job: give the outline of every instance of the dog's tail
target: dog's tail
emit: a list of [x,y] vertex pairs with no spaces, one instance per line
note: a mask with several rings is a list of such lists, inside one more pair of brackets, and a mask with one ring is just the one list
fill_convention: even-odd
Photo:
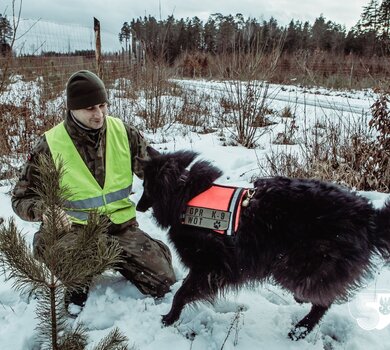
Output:
[[376,226],[377,224],[376,237],[376,244],[377,248],[384,258],[390,261],[390,198],[386,203],[384,207],[378,210],[377,219]]

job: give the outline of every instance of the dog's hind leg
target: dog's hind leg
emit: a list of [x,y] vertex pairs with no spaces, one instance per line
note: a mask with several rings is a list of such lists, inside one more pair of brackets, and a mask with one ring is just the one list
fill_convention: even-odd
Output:
[[182,285],[178,290],[174,296],[170,312],[162,317],[162,321],[165,326],[169,326],[179,319],[181,313],[185,305],[191,302],[201,299],[206,299],[212,295],[211,290],[206,287],[207,283],[202,283],[204,276],[195,274],[189,273]]
[[329,308],[329,306],[322,306],[313,304],[309,313],[301,320],[297,323],[288,335],[292,340],[297,340],[305,338],[312,330],[317,324],[324,315]]

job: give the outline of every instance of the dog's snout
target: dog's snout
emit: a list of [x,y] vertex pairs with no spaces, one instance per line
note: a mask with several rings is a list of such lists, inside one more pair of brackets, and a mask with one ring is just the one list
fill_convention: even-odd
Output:
[[136,206],[136,210],[140,212],[145,212],[152,206],[152,202],[150,198],[144,195],[142,195],[139,201]]
[[140,212],[145,212],[148,208],[143,207],[143,206],[138,203],[136,207],[136,210]]

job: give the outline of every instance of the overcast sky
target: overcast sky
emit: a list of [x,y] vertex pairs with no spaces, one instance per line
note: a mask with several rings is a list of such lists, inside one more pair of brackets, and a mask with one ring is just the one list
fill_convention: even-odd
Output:
[[[362,11],[362,7],[368,4],[370,0],[213,0],[100,0],[23,0],[22,11],[22,18],[39,19],[62,23],[73,23],[92,27],[92,17],[96,17],[101,21],[102,30],[117,34],[125,21],[129,21],[133,18],[150,14],[160,20],[160,7],[162,20],[172,13],[176,18],[197,16],[204,21],[213,13],[222,13],[223,15],[241,13],[246,17],[250,16],[259,19],[268,19],[272,16],[282,25],[286,25],[292,19],[313,22],[321,13],[329,20],[346,26],[347,29],[356,24]],[[11,15],[11,6],[12,0],[0,0],[0,13]],[[21,0],[15,0],[17,4]]]

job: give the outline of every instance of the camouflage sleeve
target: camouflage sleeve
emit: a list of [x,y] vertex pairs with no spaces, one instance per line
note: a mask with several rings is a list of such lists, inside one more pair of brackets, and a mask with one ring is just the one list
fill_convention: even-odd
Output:
[[128,134],[129,141],[131,153],[131,159],[132,171],[141,179],[143,179],[143,171],[141,166],[135,157],[137,156],[140,158],[149,158],[146,151],[146,147],[150,145],[147,140],[143,136],[136,128],[132,126],[126,125],[126,129]]
[[42,201],[35,191],[37,184],[38,173],[37,166],[38,154],[50,154],[50,152],[45,138],[43,135],[28,157],[21,174],[12,192],[12,197],[11,201],[14,212],[22,219],[28,221],[41,221],[42,213]]

